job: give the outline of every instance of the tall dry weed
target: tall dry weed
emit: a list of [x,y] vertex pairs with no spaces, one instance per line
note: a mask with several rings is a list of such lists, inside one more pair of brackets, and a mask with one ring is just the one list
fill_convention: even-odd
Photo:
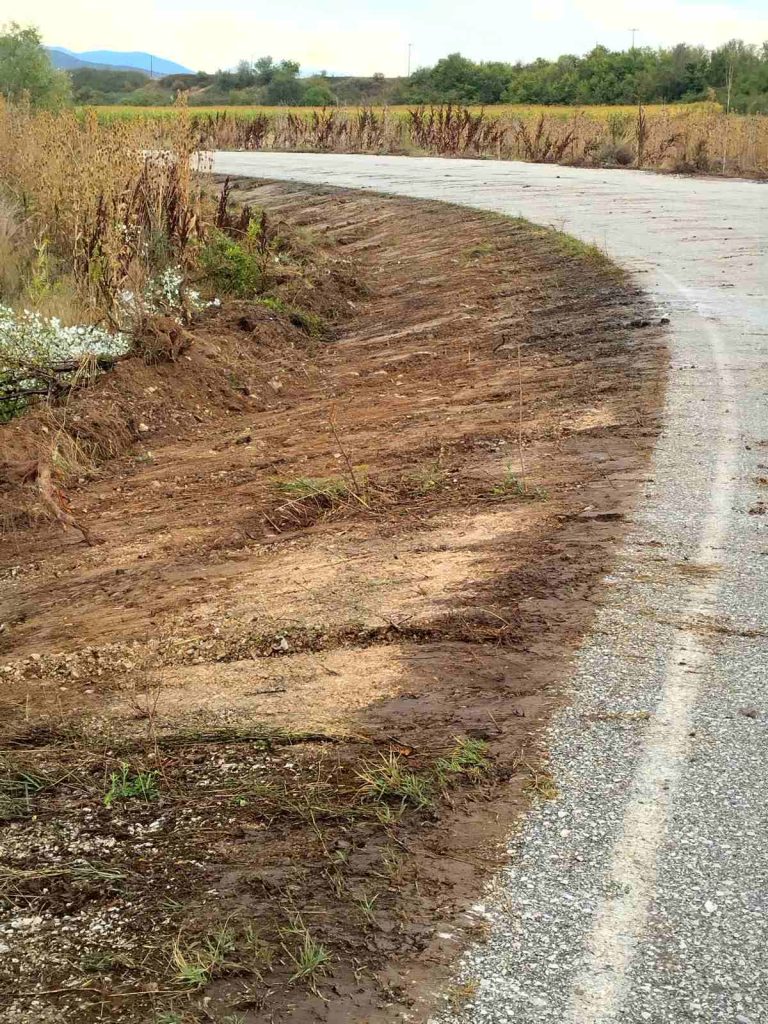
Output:
[[149,119],[118,120],[103,125],[93,112],[38,113],[0,103],[0,186],[23,216],[37,252],[46,254],[37,274],[37,290],[44,294],[46,283],[70,274],[82,304],[113,322],[123,288],[171,261],[183,264],[200,230],[201,191],[191,172],[191,158],[197,143],[190,116],[183,109],[161,126]]
[[[454,105],[410,108],[375,108],[296,110],[196,112],[191,116],[199,146],[210,149],[283,150],[389,153],[420,152],[444,156],[465,156],[550,162],[586,166],[622,165],[667,171],[700,172],[768,178],[768,116],[728,114],[716,104],[693,104],[686,106],[628,109],[576,108],[566,111],[540,107],[476,109]],[[136,119],[168,124],[168,113],[137,112]]]

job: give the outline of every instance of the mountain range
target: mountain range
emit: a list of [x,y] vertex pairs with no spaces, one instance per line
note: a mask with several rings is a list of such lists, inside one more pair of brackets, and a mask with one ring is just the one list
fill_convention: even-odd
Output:
[[122,70],[138,70],[156,79],[167,75],[193,73],[190,69],[172,61],[148,53],[132,51],[128,52],[107,50],[96,50],[76,52],[60,47],[46,47],[50,59],[56,68],[67,70],[74,70],[80,68],[92,68]]

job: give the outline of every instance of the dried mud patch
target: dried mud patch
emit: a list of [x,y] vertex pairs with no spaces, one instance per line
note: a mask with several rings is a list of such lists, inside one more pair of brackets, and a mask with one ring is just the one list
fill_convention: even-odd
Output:
[[170,366],[140,369],[135,414],[149,425],[140,394],[161,387],[151,428],[69,491],[72,512],[104,541],[92,549],[43,522],[13,532],[0,552],[0,723],[5,747],[0,778],[3,1024],[114,1021],[137,1024],[416,1020],[426,1017],[445,967],[482,924],[470,910],[483,882],[503,857],[503,839],[531,799],[550,793],[540,739],[633,508],[656,431],[666,357],[642,295],[607,262],[531,225],[448,206],[283,184],[237,182],[239,196],[319,238],[330,259],[341,252],[359,291],[347,296],[336,342],[306,348],[278,331],[250,362],[248,393],[225,384],[254,338],[226,308],[190,348],[216,378],[221,401]]

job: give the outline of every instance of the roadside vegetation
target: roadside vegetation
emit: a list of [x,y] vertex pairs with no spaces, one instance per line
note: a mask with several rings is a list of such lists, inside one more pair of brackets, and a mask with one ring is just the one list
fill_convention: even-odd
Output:
[[[672,172],[726,174],[765,178],[768,174],[768,116],[727,114],[715,104],[662,107],[585,108],[505,107],[482,109],[450,104],[409,108],[322,109],[311,112],[228,108],[214,111],[190,110],[201,148],[220,149],[418,154],[542,162],[591,167],[633,167]],[[128,116],[163,122],[168,114],[161,110],[131,112]],[[98,116],[107,120],[126,115],[117,108],[101,109]]]
[[[29,406],[43,402],[55,405],[124,358],[139,357],[155,361],[174,360],[181,354],[183,329],[228,298],[253,301],[319,337],[325,330],[324,320],[281,295],[280,285],[301,276],[301,268],[311,262],[311,250],[285,233],[261,211],[247,208],[232,213],[229,188],[222,195],[205,194],[202,178],[190,169],[200,133],[182,107],[161,127],[146,121],[100,123],[92,113],[82,118],[73,111],[38,111],[0,101],[0,421],[8,420]],[[158,347],[158,332],[167,338]]]

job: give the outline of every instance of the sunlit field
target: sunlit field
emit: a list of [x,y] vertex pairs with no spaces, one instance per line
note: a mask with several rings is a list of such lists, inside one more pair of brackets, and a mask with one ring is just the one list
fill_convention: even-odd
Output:
[[[561,105],[546,105],[501,104],[483,107],[478,105],[465,107],[473,114],[483,112],[491,118],[512,117],[534,118],[542,115],[567,119],[580,115],[603,120],[615,115],[635,115],[638,108],[634,105],[589,105],[580,107]],[[186,109],[195,115],[225,114],[246,118],[254,118],[260,115],[279,116],[289,114],[304,116],[325,108],[301,106],[244,106],[240,105],[204,106],[190,106]],[[121,118],[175,116],[176,108],[169,106],[126,106],[106,105],[94,107],[101,118]],[[663,113],[683,112],[692,115],[699,113],[719,112],[723,109],[718,103],[705,102],[689,104],[646,105],[644,109],[650,118]],[[341,106],[333,109],[343,113],[354,114],[363,109],[371,109],[379,114],[387,111],[394,116],[406,117],[410,111],[418,108],[414,105],[384,106]]]

